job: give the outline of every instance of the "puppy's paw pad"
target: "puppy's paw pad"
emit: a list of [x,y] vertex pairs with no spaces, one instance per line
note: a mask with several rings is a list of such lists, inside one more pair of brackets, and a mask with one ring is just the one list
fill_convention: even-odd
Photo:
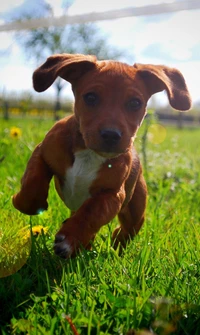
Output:
[[61,257],[62,258],[67,258],[71,257],[71,256],[73,252],[72,248],[69,243],[65,240],[65,236],[63,235],[58,235],[55,237],[54,250],[55,254]]
[[55,244],[58,243],[62,242],[65,238],[65,235],[63,234],[59,234],[55,236]]

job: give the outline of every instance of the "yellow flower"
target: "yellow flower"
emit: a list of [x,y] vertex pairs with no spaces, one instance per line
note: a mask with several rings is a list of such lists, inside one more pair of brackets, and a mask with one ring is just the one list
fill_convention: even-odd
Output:
[[45,234],[46,234],[48,230],[48,227],[44,227],[41,225],[36,225],[38,226],[33,226],[32,228],[32,232],[34,236],[37,236],[41,234],[43,230],[44,235]]
[[10,130],[10,137],[12,138],[16,138],[17,139],[21,137],[22,132],[20,128],[16,127],[12,127]]
[[[37,236],[42,234],[42,231],[45,235],[47,233],[48,229],[48,227],[44,227],[41,225],[36,225],[38,226],[33,226],[32,228],[32,232],[33,236],[37,237]],[[19,235],[22,239],[26,241],[30,239],[31,235],[30,233],[29,226],[25,226],[27,227],[22,228],[20,231]]]

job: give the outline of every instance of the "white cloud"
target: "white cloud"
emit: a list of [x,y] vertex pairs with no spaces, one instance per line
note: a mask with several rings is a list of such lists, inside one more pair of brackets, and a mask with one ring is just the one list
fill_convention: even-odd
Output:
[[173,14],[170,18],[162,22],[156,23],[150,23],[145,26],[143,31],[137,35],[140,42],[138,51],[140,52],[150,44],[160,44],[164,52],[169,53],[170,57],[179,60],[188,60],[192,55],[192,48],[196,45],[200,43],[200,37],[199,33],[200,29],[200,22],[199,17],[200,11],[185,11]]
[[14,43],[13,39],[11,34],[5,32],[1,32],[0,35],[0,50],[8,48]]
[[21,5],[24,1],[25,0],[7,0],[5,1],[1,1],[0,6],[0,12],[4,12],[12,9],[15,7],[17,7]]
[[0,91],[4,90],[8,92],[9,91],[18,91],[19,86],[21,90],[27,90],[31,89],[32,85],[32,72],[30,68],[26,66],[22,65],[20,66],[10,65],[6,65],[1,71],[1,78]]
[[[200,10],[194,11],[185,11],[177,13],[164,15],[160,16],[160,20],[157,22],[152,20],[148,21],[148,18],[138,17],[128,18],[99,23],[99,26],[107,33],[111,35],[111,42],[117,45],[123,46],[130,50],[132,49],[136,58],[139,59],[143,57],[143,53],[150,45],[159,45],[160,48],[169,58],[181,61],[188,60],[192,57],[192,48],[199,44],[200,44],[200,19],[199,21],[200,14]],[[158,51],[159,50],[155,50],[155,56]]]
[[[23,92],[31,92],[31,94],[33,94],[38,97],[46,97],[47,99],[51,97],[55,97],[55,93],[56,93],[55,89],[52,85],[47,91],[40,93],[40,94],[34,91],[32,83],[32,79],[33,71],[35,70],[36,66],[17,65],[11,64],[13,65],[9,65],[5,66],[2,70],[0,67],[0,75],[1,79],[0,86],[0,95],[2,94],[5,96],[9,94],[10,93],[19,94]],[[64,98],[68,97],[72,99],[73,99],[73,96],[70,87],[70,85],[66,83],[66,85],[62,93],[62,97]]]
[[64,1],[60,0],[47,0],[46,2],[50,5],[53,10],[53,15],[57,17],[58,16],[59,16],[63,15],[62,2]]

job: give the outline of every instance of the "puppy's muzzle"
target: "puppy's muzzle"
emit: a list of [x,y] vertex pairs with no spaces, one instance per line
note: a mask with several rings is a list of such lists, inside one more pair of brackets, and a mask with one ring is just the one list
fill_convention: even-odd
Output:
[[103,144],[104,149],[108,149],[105,151],[110,151],[110,149],[114,149],[119,143],[121,139],[122,135],[121,131],[117,129],[102,129],[100,132],[100,134]]

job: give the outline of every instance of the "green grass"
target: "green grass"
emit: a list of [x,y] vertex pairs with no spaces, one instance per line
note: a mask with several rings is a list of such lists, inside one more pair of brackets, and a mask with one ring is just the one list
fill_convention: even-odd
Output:
[[[56,193],[52,182],[49,197],[49,210],[42,215],[31,217],[19,213],[12,207],[11,196],[19,190],[20,180],[33,148],[43,137],[52,124],[51,121],[33,120],[0,120],[0,176],[1,180],[0,199],[0,276],[0,327],[2,334],[56,334],[73,334],[65,315],[69,316],[80,335],[107,334],[181,334],[200,335],[200,245],[199,241],[200,219],[200,177],[199,173],[200,157],[199,141],[200,137],[200,130],[166,128],[167,134],[165,141],[156,145],[148,141],[146,150],[148,169],[145,173],[148,185],[149,195],[145,224],[139,234],[129,245],[121,257],[112,249],[110,237],[113,228],[117,223],[116,219],[100,231],[91,252],[84,252],[75,259],[64,261],[55,256],[52,250],[54,235],[62,222],[69,214]],[[48,232],[34,236],[29,229],[37,225],[48,227]],[[22,137],[18,139],[10,138],[10,129],[13,125],[22,129]],[[138,151],[142,152],[141,143],[143,128],[136,139]]]

